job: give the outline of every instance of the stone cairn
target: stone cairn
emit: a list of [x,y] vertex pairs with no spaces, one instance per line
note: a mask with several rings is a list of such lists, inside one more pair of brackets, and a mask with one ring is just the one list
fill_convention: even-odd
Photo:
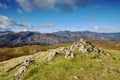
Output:
[[[65,47],[61,50],[63,51],[59,51],[66,54],[65,55],[65,58],[73,58],[74,56],[74,54],[73,54],[75,50],[79,50],[77,51],[88,54],[93,53],[93,54],[97,54],[104,53],[104,52],[101,47],[101,49],[100,49],[96,47],[91,43],[85,40],[81,39],[79,41],[75,42],[69,47]],[[59,53],[60,52],[58,52],[58,53]]]
[[27,72],[30,64],[33,63],[35,63],[35,61],[31,59],[26,59],[23,63],[19,69],[14,75],[15,76],[12,76],[10,80],[23,80],[21,79],[24,75],[26,71]]
[[85,40],[81,39],[80,40],[80,41],[73,43],[74,44],[70,47],[73,47],[74,50],[77,49],[80,51],[82,51],[84,53],[94,53],[92,52],[97,53],[102,53],[103,52],[102,48],[100,49],[96,47],[91,43]]

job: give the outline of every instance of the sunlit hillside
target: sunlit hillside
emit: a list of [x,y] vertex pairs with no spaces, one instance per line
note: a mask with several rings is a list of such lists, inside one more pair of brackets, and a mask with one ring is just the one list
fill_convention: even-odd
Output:
[[[86,41],[86,43],[85,45],[84,43],[85,41],[81,42],[80,41],[70,44],[62,44],[49,46],[45,47],[48,49],[41,48],[43,49],[43,51],[39,51],[31,55],[15,58],[1,62],[0,63],[0,80],[7,80],[9,79],[14,80],[18,80],[19,79],[13,77],[16,76],[20,76],[20,79],[23,80],[119,80],[120,78],[119,73],[120,75],[120,68],[119,70],[120,64],[120,52],[116,47],[111,49],[115,49],[114,50],[110,50],[108,49],[112,46],[101,49],[105,51],[96,52],[96,48],[97,49],[92,43]],[[20,70],[21,70],[23,62],[29,58],[36,60],[34,64],[31,63],[28,68],[28,70],[24,72],[25,71],[21,72]],[[72,49],[73,51],[74,56],[66,58],[66,52],[64,52],[65,47],[70,48],[71,46],[75,46],[81,44],[80,48],[79,46],[72,48],[77,48],[76,49]],[[82,46],[84,46],[86,45],[86,48],[91,46],[91,49],[93,49],[93,52],[87,53],[89,52],[83,52],[81,51],[81,47]],[[102,42],[100,44],[99,42],[101,41],[93,41],[95,45],[99,46],[104,47],[109,43],[111,44],[115,43],[115,47],[118,42],[112,42],[104,43],[106,44],[101,46]],[[23,75],[17,75],[19,70],[21,74],[26,73],[22,76]],[[61,48],[56,48],[56,46],[59,47]],[[69,52],[71,52],[70,50]],[[68,56],[70,56],[69,54]],[[30,49],[30,46],[29,47]],[[53,49],[54,48],[56,49]],[[57,51],[59,52],[56,52]]]

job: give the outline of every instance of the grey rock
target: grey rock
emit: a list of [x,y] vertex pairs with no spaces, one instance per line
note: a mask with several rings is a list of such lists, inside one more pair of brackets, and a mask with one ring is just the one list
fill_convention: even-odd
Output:
[[22,78],[24,75],[26,71],[27,73],[30,63],[35,63],[35,61],[31,59],[26,59],[23,63],[19,69],[14,75],[15,76],[12,76],[10,80],[17,80],[15,79],[20,80],[22,80]]

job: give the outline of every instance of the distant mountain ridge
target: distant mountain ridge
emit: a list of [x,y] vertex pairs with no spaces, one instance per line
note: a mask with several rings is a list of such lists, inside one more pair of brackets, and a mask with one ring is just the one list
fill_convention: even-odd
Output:
[[60,31],[51,33],[47,33],[31,32],[30,31],[24,32],[17,32],[5,31],[1,31],[0,34],[0,47],[13,47],[27,45],[33,45],[37,44],[42,45],[48,45],[62,43],[74,42],[79,40],[81,38],[88,40],[105,40],[116,41],[120,41],[120,32],[116,33],[101,33],[86,31],[78,31],[74,32],[68,31]]

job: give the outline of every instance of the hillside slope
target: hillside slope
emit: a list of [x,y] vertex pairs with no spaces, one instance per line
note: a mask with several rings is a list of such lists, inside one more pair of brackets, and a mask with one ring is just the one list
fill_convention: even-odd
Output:
[[[77,54],[74,58],[69,59],[65,59],[62,57],[57,56],[52,60],[52,64],[47,64],[43,65],[39,64],[38,66],[31,66],[31,68],[28,72],[23,79],[24,80],[36,80],[34,79],[41,80],[120,80],[120,75],[119,77],[120,72],[120,68],[119,70],[120,64],[119,65],[120,59],[120,55],[119,57],[120,52],[116,51],[110,51],[108,52],[112,55],[115,55],[113,56],[119,59],[117,60],[116,61],[110,58],[103,55],[100,55],[98,59],[92,59],[90,55],[86,55],[82,53],[81,52],[78,56]],[[114,54],[115,53],[117,54]]]
[[[120,51],[114,50],[106,50],[103,52],[96,52],[96,50],[100,50],[90,43],[86,42],[85,45],[83,40],[82,46],[78,47],[80,43],[80,42],[76,42],[67,48],[68,49],[72,47],[72,46],[76,46],[75,44],[77,43],[77,45],[78,46],[73,49],[77,48],[78,48],[77,50],[73,50],[73,58],[71,55],[71,51],[68,50],[65,52],[64,53],[64,49],[66,50],[66,47],[63,47],[55,49],[49,49],[51,50],[41,52],[41,51],[33,55],[27,56],[22,57],[13,59],[6,61],[0,62],[0,80],[7,80],[11,78],[18,70],[22,65],[21,63],[26,59],[30,58],[35,60],[35,64],[30,64],[30,65],[27,72],[22,76],[22,80],[119,80],[120,78],[119,73],[120,75],[120,68],[119,70],[120,64]],[[81,51],[81,50],[83,46],[88,46],[82,50],[84,51]],[[83,52],[87,49],[92,49],[92,50],[85,52]],[[68,56],[66,59],[66,54]],[[69,54],[67,54],[67,53],[69,51]],[[70,55],[71,57],[71,58],[69,57]],[[62,50],[62,54],[61,52]]]

